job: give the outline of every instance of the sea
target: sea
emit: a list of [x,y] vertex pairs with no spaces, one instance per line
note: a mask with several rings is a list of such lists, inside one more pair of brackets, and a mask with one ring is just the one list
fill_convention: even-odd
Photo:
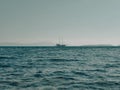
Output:
[[28,46],[22,47],[16,47],[12,46],[14,47],[0,47],[0,90],[120,90],[120,47],[60,47],[26,47]]

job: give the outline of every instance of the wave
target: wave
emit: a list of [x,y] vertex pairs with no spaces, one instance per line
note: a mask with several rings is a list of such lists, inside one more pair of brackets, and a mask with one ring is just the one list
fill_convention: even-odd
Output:
[[78,75],[85,76],[91,76],[87,74],[88,73],[77,71],[72,71],[73,73]]
[[57,62],[66,62],[69,61],[67,62],[74,61],[78,61],[80,60],[70,59],[48,59],[48,61]]
[[66,72],[64,71],[55,71],[52,73],[57,74],[64,74]]
[[20,83],[16,81],[0,81],[1,84],[7,84],[13,86],[18,86]]
[[11,67],[11,65],[9,64],[4,64],[0,63],[0,67],[4,68]]
[[60,77],[55,77],[55,79],[59,79],[68,80],[77,80],[73,77],[67,76],[58,76]]
[[108,72],[104,69],[96,69],[92,70],[86,70],[84,71],[95,72]]
[[106,68],[119,68],[120,66],[119,62],[118,64],[107,64],[103,67]]
[[120,82],[110,81],[103,81],[99,82],[89,83],[89,86],[91,84],[95,84],[101,86],[109,86],[120,85]]
[[39,77],[37,78],[42,77],[43,77],[43,75],[38,73],[37,73],[33,75],[35,76],[33,77]]
[[0,56],[0,59],[16,59],[16,57],[8,56]]

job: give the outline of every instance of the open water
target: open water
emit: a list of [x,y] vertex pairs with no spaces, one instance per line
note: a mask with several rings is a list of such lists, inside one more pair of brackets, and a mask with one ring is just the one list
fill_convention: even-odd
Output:
[[87,48],[83,47],[68,47],[64,48],[46,47],[0,47],[0,90],[120,90],[120,48],[116,48],[104,47],[100,48],[90,47]]

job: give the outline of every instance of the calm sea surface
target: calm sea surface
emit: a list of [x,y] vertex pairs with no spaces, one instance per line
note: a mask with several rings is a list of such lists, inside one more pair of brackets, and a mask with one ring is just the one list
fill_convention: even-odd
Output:
[[0,90],[120,90],[120,48],[112,48],[108,47],[100,48],[91,47],[87,48],[83,47],[68,47],[64,48],[46,47],[0,47]]

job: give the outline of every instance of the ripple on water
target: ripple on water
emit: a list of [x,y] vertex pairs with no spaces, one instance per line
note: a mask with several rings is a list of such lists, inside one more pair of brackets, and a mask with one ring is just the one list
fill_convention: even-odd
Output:
[[3,59],[18,59],[16,57],[8,56],[0,56],[0,60]]
[[6,85],[14,86],[18,86],[20,83],[17,81],[0,81],[0,84],[5,84],[3,85],[7,84]]

